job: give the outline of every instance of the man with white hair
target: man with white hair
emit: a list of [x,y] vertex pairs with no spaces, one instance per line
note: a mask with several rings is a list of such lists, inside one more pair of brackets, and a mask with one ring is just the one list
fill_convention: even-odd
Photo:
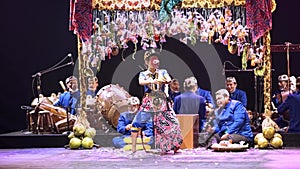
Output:
[[[139,111],[140,103],[139,99],[136,97],[130,97],[128,100],[128,111],[121,113],[119,118],[118,120],[117,131],[122,134],[124,135],[122,136],[113,138],[113,145],[117,148],[123,148],[127,143],[125,142],[126,138],[130,138],[132,133],[132,127],[133,121],[138,111]],[[142,134],[147,137],[149,137],[153,136],[153,126],[152,121],[147,121],[145,125],[143,127]],[[150,142],[147,144],[151,144]]]
[[233,144],[234,143],[239,143],[240,141],[244,141],[251,144],[253,143],[253,134],[251,129],[250,122],[247,112],[246,108],[244,107],[240,101],[230,99],[230,95],[228,91],[225,89],[221,89],[216,92],[216,101],[218,108],[215,113],[216,113],[216,116],[217,124],[214,128],[215,136],[218,142],[222,140],[231,140]]
[[195,77],[190,77],[186,79],[185,80],[183,84],[185,92],[175,97],[174,102],[173,108],[176,114],[198,114],[199,116],[199,131],[201,131],[203,127],[206,120],[206,116],[205,115],[206,111],[206,107],[205,98],[201,96],[196,94],[196,93],[198,86],[197,81]]

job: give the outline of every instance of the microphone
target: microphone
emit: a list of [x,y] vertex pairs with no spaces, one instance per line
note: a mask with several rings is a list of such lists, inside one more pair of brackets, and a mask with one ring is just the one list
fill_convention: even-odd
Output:
[[66,56],[70,57],[71,61],[69,64],[72,64],[70,65],[74,66],[74,62],[72,56],[72,54],[70,53]]
[[21,109],[26,110],[34,110],[34,108],[29,106],[22,105],[21,108]]

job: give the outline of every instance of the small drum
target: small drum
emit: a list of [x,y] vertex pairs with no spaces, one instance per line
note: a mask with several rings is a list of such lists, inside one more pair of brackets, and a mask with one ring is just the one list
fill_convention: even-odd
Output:
[[120,113],[127,111],[128,111],[128,106],[127,99],[131,97],[130,94],[117,84],[117,85],[112,84],[102,87],[97,94],[97,107],[103,116],[108,122],[110,124],[114,127],[116,128],[118,124],[118,120],[120,115]]
[[54,106],[53,105],[46,102],[41,102],[39,108],[43,110],[46,110],[58,116],[66,118],[67,114],[66,115],[66,111],[65,109],[60,107]]

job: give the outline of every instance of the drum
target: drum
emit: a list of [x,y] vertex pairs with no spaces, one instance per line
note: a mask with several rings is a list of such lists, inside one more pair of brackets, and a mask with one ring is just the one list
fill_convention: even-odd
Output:
[[112,84],[102,87],[97,94],[97,100],[96,102],[98,110],[99,110],[105,119],[106,120],[107,120],[109,124],[116,128],[118,124],[118,120],[120,115],[120,113],[127,111],[128,111],[128,106],[127,99],[131,97],[130,94],[117,84],[118,85]]
[[46,102],[41,102],[39,108],[43,110],[46,110],[56,115],[61,117],[66,118],[67,114],[66,115],[66,111],[65,109],[60,107],[54,106],[53,105]]
[[63,133],[65,131],[72,131],[74,125],[77,119],[76,116],[72,115],[71,115],[67,121],[67,118],[62,119],[54,123],[55,124],[56,132],[59,133]]

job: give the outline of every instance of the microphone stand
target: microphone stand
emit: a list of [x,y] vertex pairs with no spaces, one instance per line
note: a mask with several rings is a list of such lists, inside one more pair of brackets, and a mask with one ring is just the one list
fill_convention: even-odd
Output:
[[39,95],[42,93],[41,88],[41,76],[46,73],[52,72],[53,71],[67,66],[75,64],[72,62],[74,61],[58,66],[54,67],[44,70],[41,71],[36,73],[31,77],[36,78],[37,84],[38,103],[40,103],[39,99]]

